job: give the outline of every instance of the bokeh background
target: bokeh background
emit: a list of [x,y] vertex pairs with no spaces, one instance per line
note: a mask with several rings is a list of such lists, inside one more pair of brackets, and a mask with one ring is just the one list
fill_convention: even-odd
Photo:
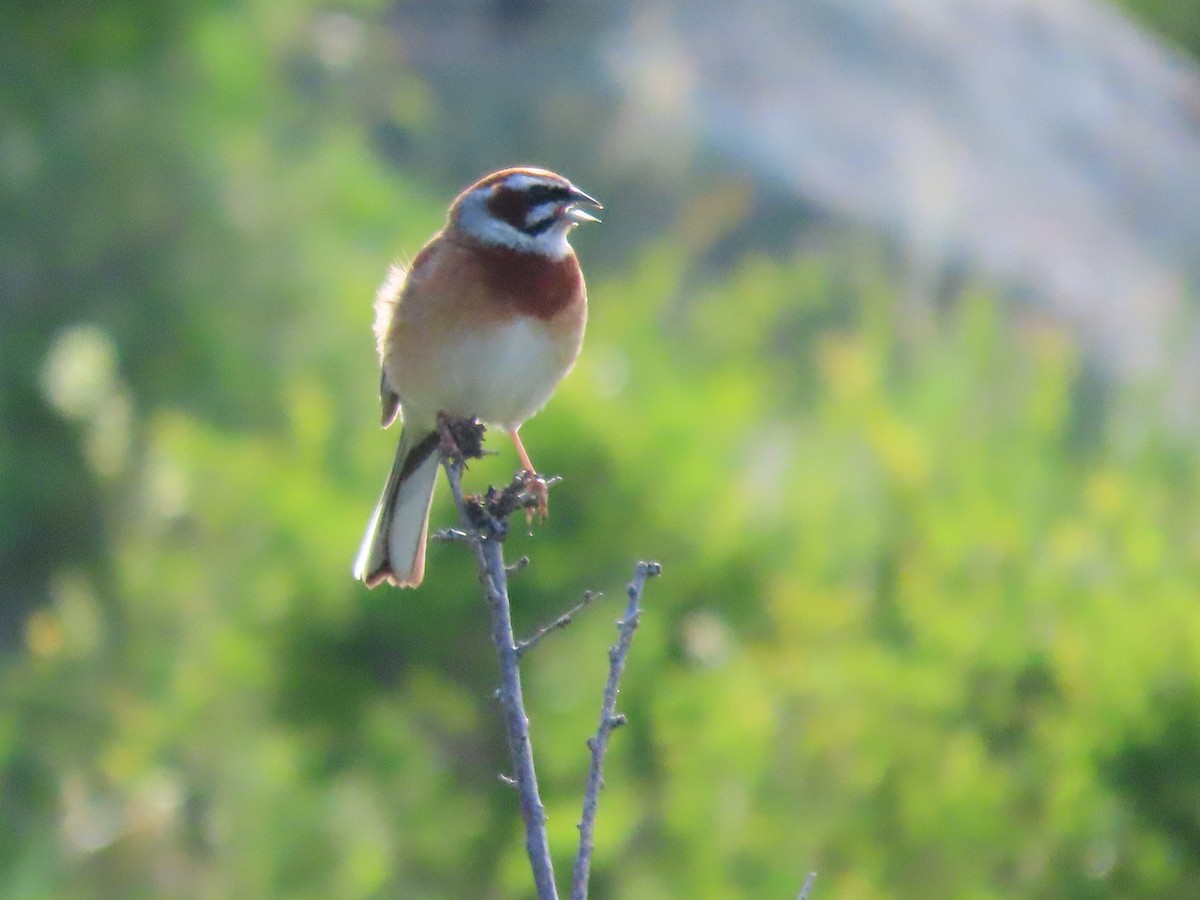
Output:
[[[378,430],[370,300],[389,262],[414,255],[461,186],[495,167],[528,161],[558,169],[606,202],[605,223],[576,233],[593,296],[586,352],[548,409],[523,430],[535,460],[562,476],[548,524],[512,538],[509,554],[533,558],[513,586],[518,627],[528,632],[593,588],[609,597],[526,660],[527,697],[560,876],[572,855],[586,756],[622,588],[637,558],[661,559],[620,699],[631,723],[615,735],[601,809],[593,896],[601,898],[793,898],[811,868],[818,898],[1194,898],[1200,895],[1200,329],[1200,5],[1142,0],[737,0],[693,2],[98,0],[10,4],[0,34],[0,888],[3,898],[529,898],[515,798],[495,777],[507,767],[485,613],[463,548],[435,545],[419,592],[364,591],[348,570],[397,438]],[[500,456],[471,468],[474,487],[508,478],[516,459],[500,442]],[[451,520],[443,489],[433,520]]]

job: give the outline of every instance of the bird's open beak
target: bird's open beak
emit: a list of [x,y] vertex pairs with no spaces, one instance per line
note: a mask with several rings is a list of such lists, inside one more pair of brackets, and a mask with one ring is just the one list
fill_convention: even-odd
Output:
[[600,219],[583,209],[579,206],[587,206],[599,210],[604,208],[601,203],[586,193],[572,186],[570,195],[572,204],[566,212],[566,216],[572,221],[578,224],[587,222],[600,223]]

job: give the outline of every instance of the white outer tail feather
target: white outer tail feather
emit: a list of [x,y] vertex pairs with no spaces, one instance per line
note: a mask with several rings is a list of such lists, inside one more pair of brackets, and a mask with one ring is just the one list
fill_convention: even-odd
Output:
[[412,436],[412,429],[406,428],[402,435],[388,480],[370,521],[354,565],[353,576],[373,587],[385,581],[399,587],[415,587],[423,581],[429,515],[440,459],[436,447],[410,472],[400,479],[408,456],[424,444],[427,435]]

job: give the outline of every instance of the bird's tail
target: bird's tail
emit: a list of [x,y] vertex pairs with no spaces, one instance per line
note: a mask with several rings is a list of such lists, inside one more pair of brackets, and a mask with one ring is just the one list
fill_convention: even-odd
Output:
[[406,427],[402,434],[392,468],[382,495],[373,513],[354,565],[353,576],[372,588],[385,581],[397,587],[416,587],[423,581],[429,515],[439,463],[437,432],[417,433]]

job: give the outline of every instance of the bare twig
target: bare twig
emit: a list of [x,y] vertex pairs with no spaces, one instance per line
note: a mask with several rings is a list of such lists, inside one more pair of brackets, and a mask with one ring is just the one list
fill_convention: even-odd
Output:
[[809,873],[806,879],[802,889],[796,900],[809,900],[810,893],[817,877],[817,873],[814,871]]
[[[498,693],[514,768],[512,779],[518,792],[526,836],[526,848],[531,864],[539,900],[558,900],[545,823],[545,814],[537,783],[527,718],[524,706],[519,670],[519,655],[513,631],[507,587],[507,572],[502,553],[502,541],[507,531],[506,514],[522,505],[520,491],[512,486],[497,496],[490,490],[487,504],[468,502],[464,497],[461,484],[462,458],[443,460],[462,524],[474,537],[469,542],[475,554],[480,580],[484,586],[492,622],[492,637],[500,660],[501,684]],[[512,509],[497,508],[501,503],[512,503]]]
[[591,757],[581,819],[579,824],[580,840],[572,879],[571,900],[586,900],[594,845],[594,829],[600,791],[603,785],[602,772],[609,737],[612,731],[625,723],[625,717],[615,712],[619,684],[634,633],[640,621],[641,609],[641,598],[647,579],[661,574],[661,566],[655,562],[639,562],[627,590],[628,602],[624,616],[618,622],[619,635],[617,643],[609,649],[609,673],[605,688],[597,733],[587,741]]
[[472,535],[460,529],[450,528],[446,528],[438,530],[431,535],[431,539],[438,542],[461,543],[470,544],[474,539]]
[[[546,636],[554,631],[563,629],[573,621],[574,617],[594,601],[601,598],[604,594],[586,590],[580,602],[548,624],[541,627],[528,638],[518,642],[517,647],[518,656],[522,656],[528,651],[539,644]],[[527,556],[522,558],[527,560]]]
[[[552,632],[565,627],[583,609],[601,595],[587,592],[580,603],[521,642],[514,639],[506,576],[525,567],[527,557],[506,568],[501,545],[509,530],[508,518],[518,509],[533,510],[544,502],[544,488],[560,481],[519,473],[503,491],[490,488],[484,497],[464,496],[461,481],[466,459],[481,455],[482,426],[475,422],[439,418],[443,461],[463,529],[444,529],[436,534],[438,539],[468,544],[474,552],[492,620],[492,637],[500,659],[501,684],[496,693],[504,714],[505,727],[514,768],[512,776],[500,775],[500,780],[518,790],[527,846],[539,900],[558,900],[545,824],[545,814],[536,778],[527,716],[524,707],[519,670],[521,656]],[[626,722],[615,710],[620,680],[641,613],[641,598],[648,578],[661,574],[661,566],[654,562],[639,562],[627,590],[628,605],[618,624],[618,641],[609,651],[609,669],[597,733],[588,742],[591,757],[580,825],[580,843],[573,874],[571,900],[586,900],[603,764],[611,732]]]

